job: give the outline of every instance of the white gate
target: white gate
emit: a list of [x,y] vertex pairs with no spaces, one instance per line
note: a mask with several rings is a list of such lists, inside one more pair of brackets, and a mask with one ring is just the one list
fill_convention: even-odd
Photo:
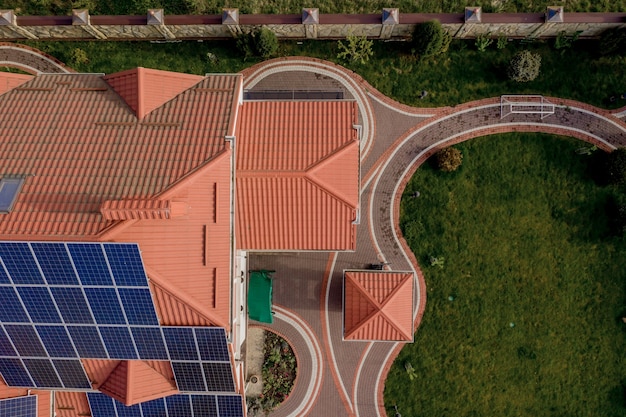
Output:
[[539,114],[542,119],[554,113],[555,111],[555,105],[540,95],[503,95],[501,98],[501,119],[511,114]]

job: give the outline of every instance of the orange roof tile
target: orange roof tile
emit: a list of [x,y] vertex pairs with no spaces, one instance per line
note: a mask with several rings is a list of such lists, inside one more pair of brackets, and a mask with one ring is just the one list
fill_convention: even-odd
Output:
[[357,122],[357,105],[351,101],[335,101],[317,102],[278,101],[274,102],[244,102],[237,128],[237,179],[236,238],[238,248],[256,250],[355,250],[356,219],[359,202],[359,146],[356,129],[352,126]]
[[[55,409],[56,417],[83,417],[92,415],[86,393],[82,392],[75,392],[57,391],[55,394]],[[39,417],[51,415],[50,414],[48,409],[48,413],[44,414],[38,414]]]
[[31,75],[15,73],[0,72],[0,94],[4,93],[15,88],[24,83],[31,80],[34,77]]
[[56,75],[40,75],[0,96],[0,137],[0,175],[24,175],[26,179],[11,213],[0,215],[0,239],[68,238],[93,240],[98,233],[114,224],[100,213],[100,207],[106,200],[150,199],[177,183],[227,148],[224,138],[233,122],[233,103],[237,103],[241,80],[241,75],[218,75],[198,78],[193,86],[177,95],[139,121],[116,92],[112,90],[102,76],[74,74]]
[[412,272],[362,271],[345,271],[344,276],[344,340],[351,340],[413,341],[413,304],[414,278]]
[[142,119],[148,114],[204,79],[204,77],[196,75],[149,69],[139,67],[125,71],[108,75],[103,78],[124,100],[134,112],[138,119]]
[[158,365],[151,366],[155,361],[150,362],[137,360],[121,361],[110,374],[107,379],[97,388],[103,393],[128,406],[178,393],[178,392],[171,367],[167,361],[166,363],[169,370],[166,375],[161,374],[163,367]]

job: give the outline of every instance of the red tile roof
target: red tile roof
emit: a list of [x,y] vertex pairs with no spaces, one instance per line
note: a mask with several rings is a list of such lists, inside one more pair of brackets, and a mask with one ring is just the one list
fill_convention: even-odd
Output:
[[0,95],[30,80],[34,77],[31,75],[15,73],[0,72]]
[[174,98],[186,90],[203,80],[202,76],[149,69],[141,67],[108,75],[104,77],[107,82],[124,100],[134,112],[138,119],[142,119],[148,114]]
[[359,146],[356,129],[352,126],[357,123],[357,107],[354,101],[305,102],[287,101],[269,102],[244,102],[237,127],[237,187],[236,238],[238,248],[257,250],[355,250],[356,219],[359,202]]
[[[0,223],[0,239],[31,239],[35,237],[71,239],[92,239],[115,222],[100,214],[101,205],[107,200],[150,199],[162,193],[229,148],[223,137],[230,135],[234,121],[233,103],[237,102],[241,76],[225,75],[190,78],[184,74],[159,72],[159,80],[167,80],[176,86],[194,81],[193,86],[177,95],[139,120],[120,97],[101,76],[72,74],[40,75],[0,96],[0,175],[24,175],[26,181],[11,213],[2,215]],[[110,76],[110,83],[117,79]]]
[[351,340],[413,341],[413,305],[414,277],[412,272],[362,271],[344,271],[344,340]]

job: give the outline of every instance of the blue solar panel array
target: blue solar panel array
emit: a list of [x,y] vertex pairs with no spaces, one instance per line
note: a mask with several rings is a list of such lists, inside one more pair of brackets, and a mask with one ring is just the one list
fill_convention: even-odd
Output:
[[37,395],[30,395],[28,396],[17,397],[13,398],[0,400],[0,417],[37,417]]
[[191,395],[183,394],[150,401],[129,407],[103,394],[97,393],[89,393],[88,396],[92,417],[124,417],[128,416],[141,417],[243,417],[243,402],[241,395]]
[[234,392],[235,388],[225,330],[221,328],[191,327],[163,327],[159,325],[138,246],[134,244],[102,243],[68,243],[0,242],[0,371],[9,385],[25,387],[89,389],[90,385],[79,358],[131,360],[171,360],[180,391],[188,392]]

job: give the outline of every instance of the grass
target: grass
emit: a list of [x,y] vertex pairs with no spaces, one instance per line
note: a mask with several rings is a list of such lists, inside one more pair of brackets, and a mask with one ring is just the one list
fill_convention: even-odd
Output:
[[[453,105],[477,99],[502,95],[531,93],[580,100],[600,107],[615,108],[625,105],[624,100],[608,101],[611,96],[620,95],[626,88],[626,56],[597,57],[594,52],[597,47],[596,41],[578,41],[573,48],[561,53],[555,52],[549,41],[526,44],[511,41],[506,49],[498,50],[493,46],[484,52],[478,52],[472,41],[454,41],[449,52],[441,57],[420,61],[410,55],[409,44],[405,42],[374,42],[374,57],[367,64],[347,63],[336,58],[339,51],[336,41],[306,41],[299,43],[281,41],[278,56],[303,55],[336,61],[357,72],[383,93],[405,104],[428,107]],[[234,41],[215,41],[207,42],[185,41],[187,42],[157,44],[144,42],[33,42],[28,43],[56,57],[82,72],[103,72],[108,73],[140,66],[198,74],[228,72],[236,72],[259,61],[254,59],[243,61],[236,49]],[[531,48],[542,55],[542,71],[537,80],[529,83],[515,83],[506,78],[506,66],[512,55],[521,48]],[[70,56],[73,48],[84,49],[89,60],[85,63],[73,63]],[[423,89],[430,93],[423,101],[418,98]],[[207,59],[207,53],[214,54],[217,59],[214,63]]]
[[618,12],[626,10],[626,0],[562,0],[558,1],[544,0],[537,1],[527,0],[422,0],[418,1],[410,0],[318,0],[314,2],[307,0],[134,0],[119,1],[114,0],[0,0],[0,9],[17,9],[21,14],[32,15],[55,14],[60,15],[69,13],[72,8],[88,8],[94,14],[106,15],[145,14],[148,8],[163,8],[167,14],[219,14],[223,7],[238,7],[241,13],[300,14],[303,7],[318,7],[321,13],[380,13],[383,7],[398,7],[402,13],[462,13],[465,6],[482,6],[485,12],[545,12],[547,6],[564,5],[567,12]]
[[[598,186],[586,175],[589,157],[575,154],[582,142],[538,134],[511,134],[477,139],[458,145],[464,155],[462,168],[450,175],[435,170],[428,164],[422,165],[406,187],[405,197],[419,190],[421,197],[402,199],[401,227],[408,242],[424,269],[428,298],[425,314],[414,343],[404,347],[391,370],[385,386],[385,403],[390,416],[396,403],[401,414],[411,416],[626,416],[626,327],[620,318],[626,314],[626,239],[612,236],[603,210],[614,189]],[[445,268],[429,267],[429,256],[445,257]],[[409,362],[418,377],[411,381],[405,366]]]

